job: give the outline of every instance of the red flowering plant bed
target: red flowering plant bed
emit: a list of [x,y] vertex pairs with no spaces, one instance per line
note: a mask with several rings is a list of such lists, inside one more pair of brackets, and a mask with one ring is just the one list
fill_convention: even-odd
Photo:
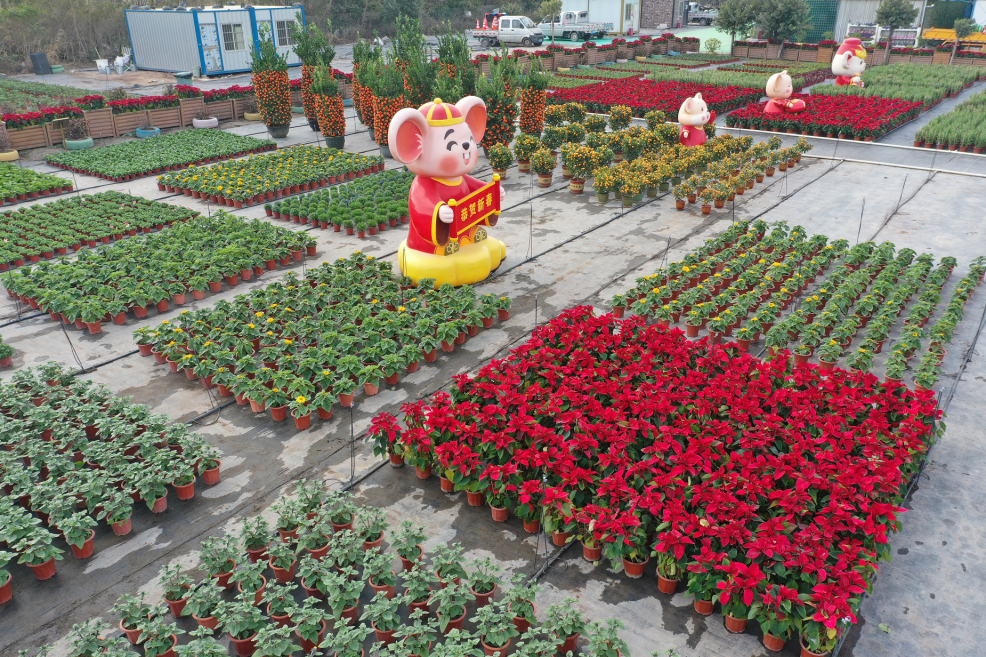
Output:
[[17,129],[35,125],[39,125],[50,122],[55,119],[62,118],[69,118],[82,115],[82,110],[76,107],[66,106],[45,108],[37,112],[29,112],[17,114],[3,114],[0,119],[6,123],[6,127],[10,129]]
[[590,112],[607,113],[612,105],[626,105],[632,108],[635,116],[641,117],[647,112],[653,109],[664,111],[669,116],[675,116],[685,98],[701,93],[710,110],[721,113],[760,99],[763,90],[731,86],[723,87],[706,84],[630,79],[610,81],[591,86],[560,90],[550,95],[547,100],[548,104],[583,103]]
[[179,107],[179,98],[176,94],[168,96],[146,96],[115,101],[109,101],[105,104],[112,108],[112,114],[120,114],[135,111]]
[[807,134],[813,133],[817,136],[838,136],[870,141],[918,116],[923,103],[892,99],[844,95],[835,96],[796,94],[791,97],[803,100],[806,105],[805,111],[795,114],[764,114],[765,103],[756,103],[726,116],[727,126],[764,130],[784,131]]
[[544,513],[545,527],[562,545],[570,533],[630,572],[657,556],[657,574],[674,588],[683,581],[699,602],[720,602],[723,613],[738,620],[753,619],[774,636],[786,639],[800,634],[807,648],[826,653],[851,621],[881,559],[890,559],[888,535],[899,530],[902,497],[936,434],[937,411],[931,392],[916,393],[865,374],[834,370],[823,377],[815,365],[794,366],[784,358],[766,361],[704,341],[689,342],[679,330],[646,325],[640,318],[595,317],[590,307],[577,307],[537,330],[505,360],[493,360],[474,377],[458,375],[452,390],[403,407],[404,426],[387,413],[373,420],[370,436],[378,453],[401,449],[419,466],[434,466],[457,487],[478,487],[493,505],[511,508],[529,526]]

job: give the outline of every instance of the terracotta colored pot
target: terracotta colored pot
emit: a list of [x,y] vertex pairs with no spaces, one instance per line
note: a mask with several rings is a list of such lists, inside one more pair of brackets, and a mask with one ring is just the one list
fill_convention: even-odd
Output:
[[711,600],[703,600],[695,599],[694,606],[695,611],[701,615],[708,616],[712,614],[714,609],[714,602]]
[[306,586],[306,580],[302,578],[301,584],[306,593],[308,597],[312,597],[317,598],[321,600],[325,600],[325,595],[319,589],[315,588],[310,588]]
[[658,573],[658,587],[661,593],[668,594],[674,594],[677,588],[679,581],[678,579],[669,579],[664,577]]
[[380,548],[386,532],[381,532],[380,536],[376,539],[372,541],[363,541],[362,546],[363,551],[368,551],[373,549]]
[[164,512],[167,508],[167,495],[166,495],[154,501],[151,511],[153,513],[160,513]]
[[402,563],[403,571],[409,571],[413,569],[417,563],[421,561],[423,557],[423,548],[419,545],[417,545],[418,555],[416,559],[407,559],[400,555],[398,556]]
[[[466,614],[465,609],[462,614],[458,617],[454,619],[449,620],[445,630],[444,629],[443,634],[447,634],[454,629],[462,630],[464,621]],[[439,618],[441,618],[441,614],[438,614]]]
[[218,618],[213,616],[202,618],[197,617],[193,613],[193,618],[195,619],[199,626],[207,628],[211,630],[215,630],[218,625]]
[[500,523],[506,522],[508,518],[508,509],[505,507],[496,507],[491,504],[490,506],[492,514],[493,521]]
[[478,593],[470,586],[470,590],[473,594],[476,600],[476,608],[485,606],[489,604],[498,589],[497,585],[494,585],[494,588],[488,592],[484,593]]
[[295,630],[295,634],[297,635],[300,641],[302,650],[307,653],[313,652],[317,647],[317,645],[321,643],[327,629],[327,624],[324,618],[321,622],[322,628],[318,634],[318,643],[309,641],[301,637],[297,630]]
[[574,653],[576,649],[578,638],[580,637],[580,633],[577,633],[566,638],[563,643],[558,646],[558,651],[564,654],[570,651]]
[[[532,627],[532,622],[526,618],[521,616],[514,616],[512,619],[514,624],[517,631],[523,634]],[[531,603],[534,608],[536,614],[536,607]],[[508,606],[508,611],[510,608]]]
[[375,624],[371,622],[371,625],[375,633],[375,637],[377,641],[385,645],[389,645],[395,641],[395,636],[396,630],[382,631],[376,628]]
[[442,492],[450,493],[454,492],[454,485],[452,481],[448,479],[441,475],[440,480],[440,484]]
[[54,558],[52,558],[39,565],[32,565],[28,564],[34,573],[38,580],[47,580],[56,574],[56,567]]
[[140,635],[142,634],[142,630],[140,628],[128,629],[124,627],[122,620],[118,623],[120,628],[124,633],[131,644],[136,645],[139,643]]
[[12,575],[8,573],[5,583],[0,587],[0,604],[3,604],[9,601],[12,597]]
[[763,639],[764,647],[773,652],[778,652],[784,649],[785,642],[784,638],[775,636],[765,632]]
[[507,643],[501,647],[492,647],[485,643],[485,641],[481,641],[486,657],[503,657],[511,644],[511,640],[508,639]]
[[540,520],[536,518],[529,522],[524,520],[523,524],[525,531],[529,533],[535,534],[540,531]]
[[221,461],[220,464],[214,468],[207,470],[202,473],[203,482],[207,485],[214,485],[220,483],[220,475]]
[[424,468],[416,467],[415,468],[416,475],[418,479],[423,480],[430,478],[431,474],[431,466],[429,465]]
[[479,492],[467,491],[467,501],[469,505],[475,507],[482,506],[485,500],[485,495],[483,492]]
[[[376,585],[373,581],[372,577],[368,579],[370,586],[373,588],[375,596],[377,593],[384,592],[388,599],[393,599],[395,595],[396,591],[395,587],[391,585],[381,586]],[[392,574],[394,574],[392,570]]]
[[623,562],[625,572],[628,577],[636,579],[641,577],[650,558],[641,563],[636,563],[629,561],[624,557]]
[[94,550],[93,543],[95,532],[94,530],[90,530],[90,537],[84,542],[82,547],[80,548],[73,545],[70,546],[75,557],[79,559],[85,559],[92,555]]
[[390,454],[389,458],[391,466],[396,468],[403,467],[404,463],[404,459],[402,455],[398,454]]
[[570,532],[565,532],[555,531],[552,535],[552,539],[555,546],[559,546],[560,547],[566,545],[568,539],[570,535]]
[[594,562],[600,560],[602,555],[602,547],[598,545],[594,547],[589,547],[582,543],[583,551],[583,558],[587,561]]
[[[263,583],[261,587],[255,592],[255,600],[254,605],[258,606],[261,604],[266,584],[266,578],[261,576]],[[237,589],[241,594],[244,593],[242,587],[242,583],[237,583]]]
[[166,598],[164,599],[174,617],[179,618],[183,609],[186,605],[188,600],[187,594],[185,598],[173,601]]
[[830,653],[819,653],[813,652],[807,649],[802,640],[801,645],[801,657],[825,657]]
[[282,421],[286,419],[287,415],[287,407],[285,404],[284,406],[272,407],[270,409],[272,416],[273,421]]
[[256,650],[256,632],[252,636],[246,639],[237,639],[230,635],[229,635],[238,656],[241,657],[250,657]]
[[285,584],[292,581],[295,575],[296,561],[292,562],[290,568],[285,569],[274,566],[272,559],[268,562],[279,584]]
[[747,619],[738,619],[729,614],[725,615],[725,621],[726,629],[732,633],[741,633],[745,631],[747,623]]
[[194,487],[195,483],[194,480],[192,482],[186,485],[175,485],[175,489],[179,500],[186,500],[194,498]]

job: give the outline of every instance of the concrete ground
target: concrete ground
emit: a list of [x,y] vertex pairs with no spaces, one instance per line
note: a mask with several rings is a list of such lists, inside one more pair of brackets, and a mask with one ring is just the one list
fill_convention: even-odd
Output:
[[[607,311],[609,298],[668,259],[678,259],[726,227],[733,217],[785,221],[833,238],[890,240],[898,246],[957,257],[960,262],[944,294],[948,294],[973,258],[986,252],[979,225],[984,171],[982,157],[822,139],[789,175],[772,177],[726,209],[703,216],[695,204],[680,212],[666,194],[628,209],[570,193],[561,177],[545,191],[512,168],[505,182],[508,207],[492,234],[508,245],[508,260],[478,290],[512,296],[512,316],[373,397],[358,396],[356,407],[302,433],[235,404],[195,421],[196,429],[224,451],[223,482],[153,517],[145,508],[134,515],[134,533],[121,539],[102,526],[97,531],[95,555],[83,563],[68,556],[53,579],[38,583],[24,566],[13,566],[14,599],[0,608],[0,655],[63,638],[73,623],[98,614],[110,619],[109,608],[120,594],[140,589],[159,599],[155,576],[161,565],[176,561],[194,567],[198,543],[205,537],[233,530],[240,517],[261,513],[299,477],[318,478],[335,487],[354,481],[360,500],[386,509],[392,524],[406,517],[426,524],[431,543],[460,541],[471,556],[495,555],[508,571],[536,573],[548,556],[513,518],[504,526],[491,523],[488,510],[468,507],[461,495],[442,495],[435,480],[420,483],[409,470],[375,469],[379,463],[359,439],[372,417],[383,411],[396,413],[401,403],[431,395],[457,373],[472,371],[527,338],[533,326],[583,302]],[[986,493],[982,428],[977,421],[986,379],[986,365],[975,347],[986,296],[980,289],[972,297],[945,361],[939,388],[948,402],[947,434],[934,451],[903,517],[904,531],[892,538],[895,560],[882,568],[840,655],[862,657],[928,654],[955,656],[978,655],[974,612],[986,602],[981,551],[986,532],[969,512]],[[621,617],[634,655],[673,648],[682,657],[752,657],[766,654],[754,630],[739,636],[727,635],[720,615],[703,618],[691,611],[688,597],[658,595],[652,564],[643,580],[632,581],[606,568],[585,563],[573,547],[543,574],[539,608],[571,594],[591,618]],[[177,314],[172,311],[108,328],[94,338],[70,329],[68,336],[82,366],[98,368],[86,376],[180,421],[191,421],[226,401],[132,351],[131,331]],[[9,323],[33,314],[0,294],[0,333],[15,347],[17,368],[52,360],[79,367],[63,331],[45,316]],[[316,228],[319,263],[359,250],[391,261],[405,231],[393,229],[364,240]],[[77,175],[81,191],[117,190],[209,211],[216,210],[190,198],[158,192],[153,177],[121,184]],[[281,269],[190,305],[200,307],[273,281],[285,272]],[[357,123],[347,139],[348,150],[372,153],[376,147]],[[302,119],[297,119],[283,145],[317,141]],[[240,134],[263,134],[263,125],[253,124],[230,129]],[[237,211],[243,217],[262,217],[262,207]],[[904,167],[929,167],[958,172],[933,174]],[[66,173],[36,162],[27,165],[70,178]],[[475,175],[490,174],[483,160]],[[782,654],[798,654],[793,644]]]

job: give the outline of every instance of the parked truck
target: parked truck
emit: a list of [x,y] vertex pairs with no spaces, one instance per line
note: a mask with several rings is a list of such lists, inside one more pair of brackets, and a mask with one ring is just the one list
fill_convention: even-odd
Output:
[[[492,20],[487,20],[488,28],[484,29],[476,29],[472,31],[472,37],[479,39],[481,45],[485,48],[502,44],[528,46],[541,46],[544,40],[544,33],[531,19],[525,16],[494,15]],[[494,20],[497,27],[493,29]]]
[[704,7],[696,2],[689,2],[687,8],[687,19],[688,23],[695,23],[706,26],[711,25],[716,19],[718,14],[718,10],[708,7]]
[[[612,32],[614,28],[612,23],[597,23],[588,21],[588,11],[565,11],[554,17],[553,35],[557,38],[584,41],[594,38],[603,38],[607,32]],[[541,19],[540,28],[545,34],[552,35],[552,16]]]

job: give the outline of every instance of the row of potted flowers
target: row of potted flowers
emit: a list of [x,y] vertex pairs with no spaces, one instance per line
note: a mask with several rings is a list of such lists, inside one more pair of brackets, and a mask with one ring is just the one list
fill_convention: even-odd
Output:
[[0,213],[0,271],[45,259],[67,254],[69,250],[78,251],[85,246],[93,247],[156,229],[197,216],[198,212],[182,207],[148,200],[114,191],[69,198],[18,210]]
[[0,386],[0,411],[4,415],[5,430],[0,439],[0,481],[4,494],[0,499],[0,540],[11,552],[0,552],[0,604],[12,599],[12,574],[3,567],[13,559],[30,567],[40,581],[53,576],[63,551],[52,542],[60,534],[80,560],[92,555],[97,520],[104,520],[118,536],[130,534],[132,506],[142,499],[155,514],[166,510],[169,487],[173,487],[180,501],[192,498],[197,477],[208,485],[220,482],[220,452],[183,424],[169,425],[167,417],[153,414],[147,407],[113,395],[105,386],[73,377],[74,373],[53,362],[15,372],[8,385]]
[[7,205],[13,205],[20,202],[69,192],[73,190],[72,182],[57,176],[38,172],[26,167],[21,167],[5,162],[0,162],[0,206]]
[[[240,657],[286,657],[301,651],[309,655],[331,650],[340,657],[361,657],[371,636],[379,649],[399,648],[406,654],[457,657],[485,654],[502,657],[516,640],[515,654],[521,657],[552,657],[557,650],[571,651],[580,638],[595,655],[630,655],[627,645],[618,635],[625,625],[618,620],[590,621],[583,616],[574,597],[546,607],[541,624],[535,617],[535,599],[540,587],[518,574],[507,579],[499,565],[487,557],[465,564],[461,545],[438,546],[427,561],[421,545],[426,539],[423,528],[406,520],[392,537],[389,552],[380,545],[389,528],[380,509],[356,506],[348,495],[328,494],[302,479],[294,497],[281,496],[273,506],[278,515],[278,538],[262,517],[244,518],[241,533],[203,540],[199,551],[207,579],[197,582],[177,565],[162,567],[158,579],[166,603],[151,607],[144,595],[123,594],[112,608],[127,639],[102,637],[111,627],[100,618],[75,625],[66,640],[75,655],[134,656],[129,644],[139,646],[145,657],[219,657],[227,654],[227,640],[214,634],[221,629]],[[184,631],[166,619],[169,612],[174,618],[191,617],[198,623],[190,641],[179,646]],[[298,576],[307,598],[296,595]]]
[[180,191],[191,197],[206,199],[236,207],[262,202],[287,195],[300,193],[329,184],[334,184],[382,171],[384,167],[383,157],[362,155],[327,147],[307,146],[295,146],[281,149],[275,153],[238,160],[224,164],[202,168],[194,166],[179,172],[158,176],[159,189],[175,192]]
[[[375,418],[369,437],[376,453],[413,464],[423,479],[437,468],[453,489],[481,494],[493,509],[495,521],[511,509],[532,532],[542,523],[558,545],[575,535],[596,560],[604,556],[636,578],[654,555],[661,587],[668,594],[682,584],[695,596],[697,612],[708,615],[719,602],[729,631],[742,632],[748,620],[759,622],[771,650],[799,635],[807,655],[826,655],[855,618],[855,611],[881,559],[889,559],[888,535],[901,527],[896,519],[905,483],[917,472],[921,456],[937,432],[933,396],[879,383],[874,377],[836,370],[823,377],[813,365],[799,372],[796,384],[789,361],[764,361],[702,341],[689,343],[680,331],[645,325],[641,318],[594,317],[591,308],[574,308],[539,330],[506,360],[490,363],[475,377],[459,376],[451,393],[436,393],[429,402],[405,403],[403,427],[389,414]],[[829,513],[829,503],[839,504],[840,515]]]
[[370,179],[364,178],[302,196],[265,205],[267,215],[279,219],[305,224],[309,222],[324,229],[330,226],[337,232],[345,231],[347,235],[356,234],[363,239],[368,231],[371,235],[409,220],[407,199],[410,187],[415,178],[414,174],[405,170],[392,169]]
[[224,279],[230,287],[275,268],[278,262],[285,266],[315,254],[316,240],[305,233],[294,232],[259,219],[246,220],[221,212],[209,217],[197,216],[159,233],[140,236],[106,245],[95,251],[81,251],[75,260],[45,261],[7,274],[4,283],[9,295],[49,314],[53,320],[98,334],[104,321],[124,325],[127,312],[133,311],[137,319],[145,317],[153,306],[160,312],[168,311],[170,301],[180,306],[192,299],[203,299],[206,291],[219,292]]
[[656,82],[651,80],[624,79],[607,81],[573,89],[558,90],[548,96],[547,104],[562,104],[575,101],[584,104],[589,112],[606,113],[615,105],[629,106],[635,116],[642,116],[649,110],[660,110],[669,115],[675,115],[685,99],[701,93],[710,110],[721,113],[759,100],[763,90],[730,86],[724,87],[702,84],[671,81]]
[[135,334],[141,353],[210,388],[217,386],[222,397],[234,396],[239,404],[250,404],[254,413],[269,410],[274,421],[284,421],[290,411],[299,431],[310,427],[313,412],[324,420],[331,419],[333,404],[351,407],[357,387],[372,395],[385,385],[397,385],[402,374],[416,371],[421,361],[435,361],[439,347],[449,353],[483,328],[491,328],[495,317],[509,318],[509,298],[487,295],[478,298],[471,286],[434,288],[434,281],[426,278],[414,289],[409,278],[393,276],[391,263],[379,261],[357,252],[353,256],[309,270],[305,280],[290,272],[278,282],[207,309],[183,313],[174,321],[167,321],[155,328],[139,329]]
[[805,111],[795,114],[764,114],[765,103],[757,103],[726,115],[727,126],[734,127],[830,137],[853,138],[859,141],[871,141],[906,122],[916,118],[921,111],[922,103],[893,99],[847,95],[836,96],[796,94],[793,98],[804,101],[806,105]]
[[123,181],[180,169],[191,164],[202,164],[277,149],[273,141],[238,135],[218,130],[184,130],[174,133],[120,143],[93,149],[65,152],[47,156],[46,161],[54,166],[110,180]]

